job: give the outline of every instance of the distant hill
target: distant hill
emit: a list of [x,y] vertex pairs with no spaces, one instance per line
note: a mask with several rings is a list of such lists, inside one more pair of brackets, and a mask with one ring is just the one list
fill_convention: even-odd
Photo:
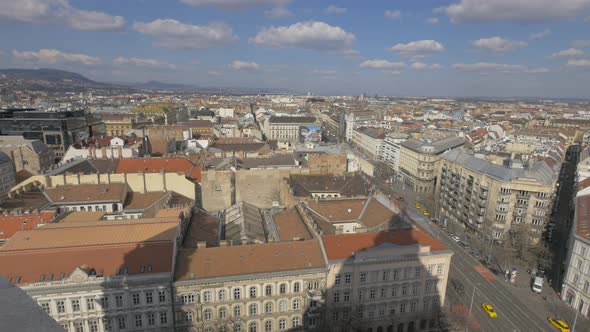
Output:
[[137,83],[125,84],[130,85],[135,87],[147,89],[162,90],[184,91],[191,90],[196,90],[197,87],[190,85],[182,84],[168,83],[157,81],[151,81],[144,83]]
[[4,75],[25,80],[38,80],[54,82],[69,81],[73,81],[89,83],[98,83],[91,80],[80,74],[63,70],[43,68],[41,69],[0,69],[0,75]]

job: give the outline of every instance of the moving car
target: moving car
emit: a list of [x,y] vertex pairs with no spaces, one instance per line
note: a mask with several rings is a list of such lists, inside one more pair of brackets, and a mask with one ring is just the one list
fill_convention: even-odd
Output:
[[561,332],[570,332],[570,329],[568,325],[565,321],[550,317],[548,317],[548,321]]
[[458,242],[462,241],[461,240],[458,236],[454,235],[450,237],[454,240],[454,241],[458,243]]
[[415,203],[415,208],[417,209],[421,209],[421,204],[419,203]]
[[492,305],[485,303],[483,303],[482,306],[483,309],[490,317],[495,318],[497,317],[497,313],[494,309]]
[[424,209],[420,212],[425,216],[429,216],[429,212],[426,210]]

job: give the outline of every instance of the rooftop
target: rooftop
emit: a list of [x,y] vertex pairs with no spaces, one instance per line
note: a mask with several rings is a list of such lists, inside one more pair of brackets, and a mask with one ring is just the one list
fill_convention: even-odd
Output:
[[590,242],[590,195],[585,195],[576,197],[575,218],[576,235]]
[[149,173],[170,172],[183,173],[188,177],[196,181],[200,181],[201,177],[201,167],[195,165],[186,158],[131,158],[127,159],[121,159],[116,169],[115,173]]
[[45,192],[53,204],[64,204],[82,202],[120,202],[125,199],[127,192],[127,184],[121,183],[112,183],[108,184],[90,184],[68,185],[61,185],[51,188],[46,188]]
[[292,207],[294,208],[287,209],[273,216],[273,220],[275,225],[278,232],[279,237],[280,241],[291,241],[295,239],[300,240],[308,240],[313,239],[313,237],[302,218],[300,216],[296,208]]
[[369,193],[369,187],[363,178],[360,174],[356,174],[352,175],[335,176],[331,175],[290,175],[289,182],[295,196],[302,197],[309,197],[313,193],[332,193],[336,192],[345,197],[358,196],[367,196]]
[[421,153],[435,154],[439,154],[447,150],[455,148],[460,146],[465,143],[464,139],[459,137],[449,137],[435,141],[428,142],[414,139],[410,139],[401,143],[401,146],[416,152]]
[[183,247],[184,249],[193,248],[197,248],[197,244],[200,242],[205,242],[208,247],[216,247],[218,244],[220,225],[221,222],[219,218],[209,215],[203,211],[200,211],[193,214],[189,224],[187,233],[184,238]]
[[314,117],[302,116],[273,116],[269,119],[269,123],[276,124],[314,124],[316,120],[316,118]]
[[269,243],[252,245],[205,248],[194,250],[181,250],[177,262],[176,277],[178,281],[224,277],[241,276],[255,274],[281,272],[322,268],[326,267],[318,240],[309,240],[307,241],[298,241]]

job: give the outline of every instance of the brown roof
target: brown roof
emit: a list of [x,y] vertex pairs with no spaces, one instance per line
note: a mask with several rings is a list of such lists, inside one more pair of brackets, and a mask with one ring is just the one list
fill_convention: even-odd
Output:
[[201,178],[201,166],[196,166],[186,158],[130,158],[120,160],[115,173],[149,173],[170,172],[183,173],[188,177],[199,182]]
[[184,239],[183,248],[196,248],[198,242],[205,241],[208,247],[215,247],[218,243],[218,235],[220,220],[213,216],[209,215],[202,211],[193,214],[192,218],[191,218],[187,234]]
[[360,219],[360,220],[366,227],[370,229],[381,225],[392,220],[397,214],[393,211],[388,208],[375,199],[371,197],[366,208]]
[[297,208],[291,208],[281,212],[273,217],[273,220],[278,232],[280,241],[290,241],[296,238],[298,239],[307,240],[313,239],[312,235],[307,228],[307,227],[296,209]]
[[74,220],[70,222],[64,223],[61,222],[45,224],[42,229],[55,228],[71,228],[92,227],[110,225],[110,226],[119,225],[139,224],[154,223],[161,223],[178,222],[179,219],[178,216],[170,216],[168,217],[159,217],[147,218],[143,217],[139,219],[128,219],[112,220],[78,221]]
[[33,230],[18,232],[4,245],[0,249],[0,253],[13,251],[58,248],[86,247],[121,244],[131,244],[168,241],[172,241],[176,236],[178,222],[154,223],[143,223],[138,220],[134,223],[127,224],[107,223],[91,227],[83,227],[41,228]]
[[328,259],[331,260],[340,260],[352,257],[352,253],[358,252],[370,248],[378,246],[385,243],[389,243],[402,246],[418,244],[422,246],[430,246],[430,251],[439,251],[448,249],[444,244],[427,234],[426,232],[418,230],[401,230],[403,231],[371,233],[349,234],[326,236],[322,238]]
[[77,202],[114,201],[114,202],[123,200],[127,191],[127,185],[123,183],[113,183],[109,184],[87,184],[58,186],[51,188],[46,188],[45,192],[54,204]]
[[94,222],[100,220],[104,216],[105,212],[97,211],[72,211],[58,222],[64,224],[64,223],[81,222]]
[[186,280],[236,276],[242,275],[299,270],[321,268],[326,268],[320,245],[318,240],[282,242],[260,244],[196,249],[198,250],[181,250],[177,262],[176,276],[177,280]]
[[577,183],[577,191],[580,191],[590,186],[590,178],[587,178]]
[[124,210],[142,210],[148,208],[163,198],[167,193],[163,191],[159,191],[155,192],[148,192],[144,193],[136,192],[129,192],[125,203]]
[[309,206],[312,210],[332,222],[356,220],[360,215],[367,200],[365,199],[346,199],[343,200],[310,201]]

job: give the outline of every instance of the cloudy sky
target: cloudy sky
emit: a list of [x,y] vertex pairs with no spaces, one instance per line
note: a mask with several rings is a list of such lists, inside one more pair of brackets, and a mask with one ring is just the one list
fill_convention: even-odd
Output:
[[0,0],[0,68],[31,68],[50,67],[76,71],[98,80],[110,82],[139,82],[151,80],[207,86],[236,86],[285,88],[321,94],[345,94],[376,93],[385,95],[456,96],[522,96],[590,98],[590,0],[442,0],[396,1],[213,0]]

